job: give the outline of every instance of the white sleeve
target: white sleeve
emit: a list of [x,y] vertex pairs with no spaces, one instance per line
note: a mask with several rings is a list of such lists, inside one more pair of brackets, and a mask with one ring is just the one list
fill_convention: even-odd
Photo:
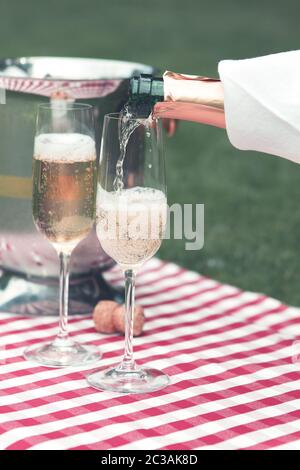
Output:
[[224,87],[225,118],[228,136],[233,146],[243,150],[255,150],[280,156],[300,163],[300,51],[290,51],[256,58],[241,60],[224,60],[219,63],[219,74]]

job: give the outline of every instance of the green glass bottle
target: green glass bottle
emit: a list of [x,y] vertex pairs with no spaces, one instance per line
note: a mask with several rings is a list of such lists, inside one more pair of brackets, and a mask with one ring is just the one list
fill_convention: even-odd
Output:
[[147,118],[152,111],[155,118],[162,118],[193,121],[223,128],[226,126],[224,112],[224,95],[223,86],[219,79],[207,78],[209,77],[187,75],[166,71],[161,78],[155,77],[144,74],[137,77],[133,77],[130,82],[129,93],[129,99],[127,104],[127,108],[134,116],[142,118]]
[[163,78],[159,77],[154,77],[148,74],[140,74],[142,75],[133,77],[130,81],[129,98],[128,105],[133,113],[138,117],[143,118],[147,118],[150,114],[154,106],[157,102],[164,101],[164,83]]

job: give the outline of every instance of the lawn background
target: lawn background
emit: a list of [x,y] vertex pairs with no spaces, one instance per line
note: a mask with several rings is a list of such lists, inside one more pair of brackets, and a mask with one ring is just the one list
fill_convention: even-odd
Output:
[[[140,61],[154,65],[162,70],[169,69],[181,72],[217,76],[217,61],[226,58],[242,58],[299,48],[300,42],[299,20],[300,14],[300,0],[273,1],[255,0],[250,1],[222,0],[209,2],[200,0],[71,0],[25,0],[0,0],[0,56],[51,55],[92,57]],[[181,123],[176,136],[167,141],[167,155],[169,202],[193,203],[200,202],[205,203],[205,248],[198,252],[184,250],[183,242],[165,241],[159,256],[217,279],[250,290],[262,291],[292,304],[300,305],[300,290],[298,284],[300,273],[300,166],[278,158],[250,152],[240,152],[232,148],[224,131],[191,123]]]

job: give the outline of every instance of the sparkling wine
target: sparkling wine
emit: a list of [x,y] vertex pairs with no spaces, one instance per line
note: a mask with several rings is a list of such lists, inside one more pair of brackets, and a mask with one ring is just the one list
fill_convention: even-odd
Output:
[[135,114],[129,105],[125,105],[122,110],[120,114],[119,134],[119,138],[120,152],[116,165],[116,176],[113,183],[115,191],[121,191],[124,187],[124,173],[123,169],[124,161],[126,155],[126,151],[129,140],[134,131],[142,124],[146,124],[146,120],[134,120],[133,118]]
[[95,213],[96,176],[96,162],[95,143],[89,136],[81,134],[40,134],[35,140],[33,167],[33,214],[36,225],[58,251],[70,253],[74,248],[89,232],[93,225]]
[[125,189],[118,192],[109,193],[99,188],[97,196],[97,233],[103,249],[120,265],[125,269],[131,269],[139,266],[154,255],[159,248],[165,231],[167,215],[167,202],[165,194],[162,191],[150,188],[133,187],[135,188]]

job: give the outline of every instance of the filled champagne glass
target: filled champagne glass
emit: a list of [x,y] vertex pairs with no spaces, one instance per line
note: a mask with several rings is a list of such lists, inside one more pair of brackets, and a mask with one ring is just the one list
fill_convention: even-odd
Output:
[[24,354],[27,359],[46,366],[55,367],[78,366],[91,363],[100,359],[100,353],[96,347],[91,345],[84,345],[74,341],[68,334],[68,300],[70,255],[77,244],[86,237],[92,228],[95,220],[95,210],[97,179],[97,172],[95,134],[93,112],[92,106],[84,104],[71,104],[64,107],[42,104],[38,109],[34,146],[33,165],[33,192],[32,197],[33,217],[36,227],[48,240],[57,252],[60,262],[59,326],[58,336],[51,342],[31,347],[25,350]]
[[163,239],[167,217],[167,204],[162,130],[159,119],[133,119],[122,114],[105,115],[100,158],[96,211],[96,226],[97,234],[103,248],[118,264],[124,272],[125,282],[125,348],[123,360],[120,364],[107,370],[101,370],[91,373],[88,377],[89,384],[96,388],[127,393],[145,393],[165,387],[169,382],[168,376],[160,371],[150,367],[141,368],[135,361],[133,355],[133,331],[135,292],[135,281],[139,268],[157,252]]

